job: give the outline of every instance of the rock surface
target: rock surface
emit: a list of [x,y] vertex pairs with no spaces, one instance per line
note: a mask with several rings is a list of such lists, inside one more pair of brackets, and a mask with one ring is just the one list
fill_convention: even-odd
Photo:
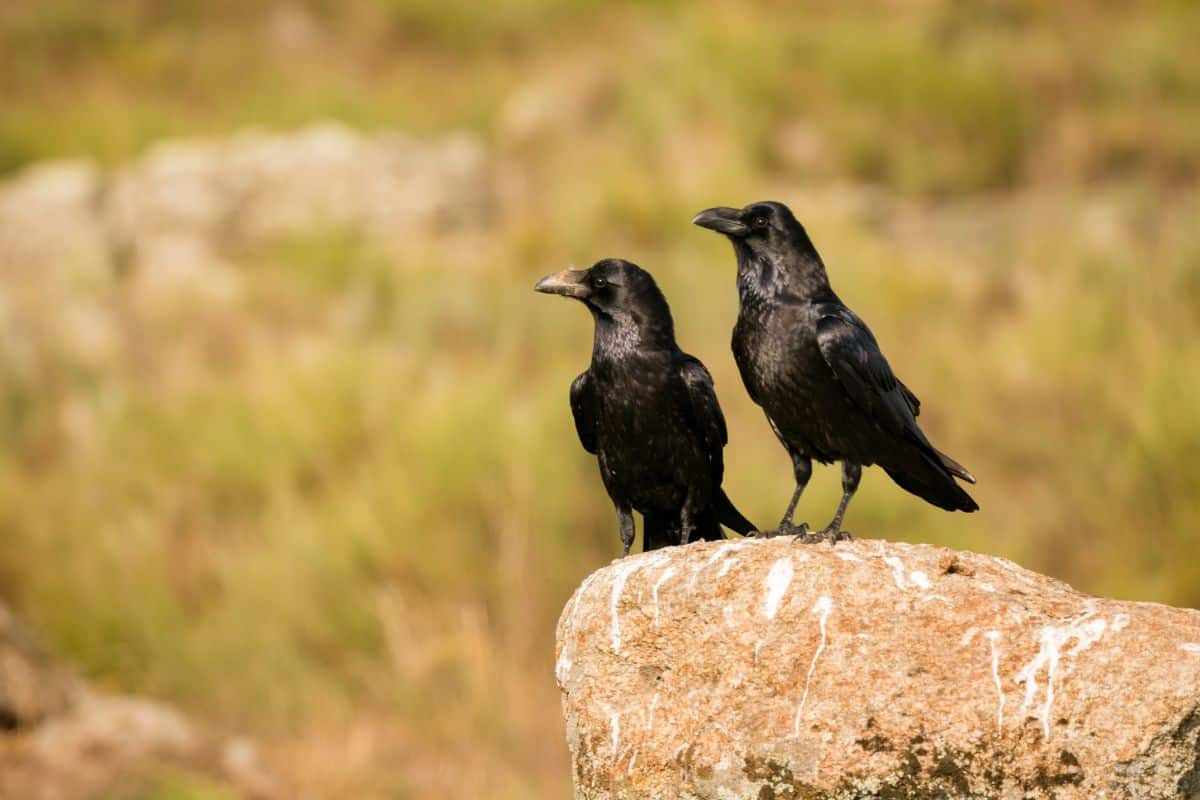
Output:
[[704,798],[769,800],[834,798],[1200,798],[1200,611],[1090,597],[998,558],[928,546],[862,540],[830,546],[775,540],[702,543],[629,557],[590,575],[567,605],[558,625],[557,668],[574,768],[575,798]]
[[176,710],[155,701],[98,692],[51,661],[19,621],[0,603],[0,797],[27,800],[70,800],[108,796],[135,796],[138,787],[153,780],[164,770],[200,775],[240,797],[265,799],[286,796],[281,786],[259,760],[254,744],[245,739],[224,740],[202,729]]

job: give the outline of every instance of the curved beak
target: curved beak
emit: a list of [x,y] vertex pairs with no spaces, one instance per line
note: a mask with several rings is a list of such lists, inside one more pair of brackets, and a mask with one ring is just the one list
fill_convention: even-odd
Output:
[[559,272],[545,276],[535,284],[534,290],[542,293],[557,294],[580,299],[588,297],[592,292],[584,279],[587,271],[566,269]]
[[692,219],[692,223],[698,226],[709,229],[728,236],[744,236],[749,230],[748,226],[740,220],[741,210],[728,207],[714,207],[701,212]]

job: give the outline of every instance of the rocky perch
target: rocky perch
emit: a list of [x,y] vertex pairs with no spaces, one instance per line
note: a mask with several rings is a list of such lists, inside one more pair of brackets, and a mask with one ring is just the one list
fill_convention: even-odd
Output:
[[696,544],[629,557],[589,575],[566,606],[558,626],[557,667],[573,764],[576,798],[694,798],[776,800],[828,798],[1200,798],[1200,611],[1090,597],[1003,559],[929,546],[861,540],[829,547],[778,539]]

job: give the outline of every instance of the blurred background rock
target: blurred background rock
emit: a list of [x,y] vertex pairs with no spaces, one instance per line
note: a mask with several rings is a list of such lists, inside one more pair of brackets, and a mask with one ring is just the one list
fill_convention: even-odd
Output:
[[[272,769],[313,797],[566,797],[570,776],[552,667],[553,622],[576,582],[619,552],[612,511],[571,426],[565,391],[588,358],[591,326],[578,308],[534,296],[531,282],[550,270],[619,254],[653,270],[674,306],[681,343],[710,366],[731,427],[727,488],[753,520],[773,523],[791,491],[790,465],[740,383],[727,346],[736,306],[729,246],[687,224],[697,209],[772,197],[790,203],[815,237],[842,296],[871,322],[897,370],[922,397],[929,433],[979,476],[980,515],[943,515],[870,472],[847,524],[862,535],[936,542],[1001,554],[1098,594],[1200,605],[1200,191],[1200,6],[1190,2],[754,3],[364,0],[248,3],[229,0],[16,0],[0,6],[0,598],[28,620],[54,656],[101,688],[165,700],[216,730],[252,735]],[[238,786],[173,772],[112,797],[236,797]],[[799,513],[821,523],[840,492],[836,469],[819,470]]]

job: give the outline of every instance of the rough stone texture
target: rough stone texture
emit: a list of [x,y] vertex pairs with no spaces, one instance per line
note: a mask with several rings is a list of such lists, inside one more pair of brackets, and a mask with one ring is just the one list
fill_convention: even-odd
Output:
[[220,263],[223,249],[290,232],[347,226],[386,244],[400,245],[417,234],[480,226],[489,220],[495,201],[485,148],[476,137],[461,133],[427,143],[395,133],[365,134],[337,124],[321,124],[290,134],[272,135],[251,130],[228,139],[164,141],[140,158],[107,174],[88,162],[68,161],[37,164],[0,186],[0,277],[13,277],[47,269],[67,271],[86,280],[103,280],[117,270],[172,268],[176,262]]
[[29,632],[0,603],[0,797],[27,800],[83,800],[135,788],[143,781],[152,781],[157,771],[168,769],[199,774],[244,798],[271,798],[289,796],[260,761],[253,743],[245,739],[222,739],[200,728],[180,713],[158,702],[97,692],[58,666],[43,652]]
[[927,546],[861,540],[837,545],[802,545],[786,539],[693,544],[622,559],[588,577],[565,608],[558,627],[557,668],[573,761],[576,798],[703,798],[773,800],[840,798],[1200,798],[1200,611],[1090,597],[1003,559]]

